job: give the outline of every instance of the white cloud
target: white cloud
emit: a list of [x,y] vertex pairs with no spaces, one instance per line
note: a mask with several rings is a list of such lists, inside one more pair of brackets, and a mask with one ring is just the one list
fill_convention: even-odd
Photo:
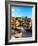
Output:
[[11,15],[12,13],[12,17],[15,17],[15,8],[13,6],[12,8],[11,11],[12,9]]
[[10,9],[12,10],[13,13],[15,10],[15,8]]

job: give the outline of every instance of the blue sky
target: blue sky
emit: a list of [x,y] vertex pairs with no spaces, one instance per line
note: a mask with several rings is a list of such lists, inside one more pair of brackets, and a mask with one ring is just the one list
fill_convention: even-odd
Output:
[[19,7],[13,6],[15,7],[11,7],[11,13],[12,17],[23,17],[28,16],[26,17],[32,18],[32,7]]

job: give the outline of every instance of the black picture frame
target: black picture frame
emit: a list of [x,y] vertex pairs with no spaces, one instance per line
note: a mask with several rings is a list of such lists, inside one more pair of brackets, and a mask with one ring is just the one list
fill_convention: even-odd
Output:
[[[31,43],[36,43],[37,41],[37,3],[35,2],[29,2],[17,1],[5,1],[5,6],[6,18],[6,25],[5,36],[5,45],[16,44],[20,44]],[[19,3],[30,4],[34,4],[35,6],[35,40],[34,41],[30,41],[20,42],[16,42],[12,43],[14,42],[8,43],[8,3],[10,2]]]

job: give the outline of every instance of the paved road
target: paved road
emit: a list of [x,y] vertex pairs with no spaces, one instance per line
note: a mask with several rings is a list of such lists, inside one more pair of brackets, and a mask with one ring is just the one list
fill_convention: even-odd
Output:
[[[29,32],[24,32],[22,35],[22,37],[32,37],[32,32],[28,31]],[[23,27],[17,27],[18,30],[19,28],[22,32],[24,29]],[[13,26],[12,25],[12,27],[13,27]]]
[[32,37],[32,32],[24,32],[22,36],[23,37]]

